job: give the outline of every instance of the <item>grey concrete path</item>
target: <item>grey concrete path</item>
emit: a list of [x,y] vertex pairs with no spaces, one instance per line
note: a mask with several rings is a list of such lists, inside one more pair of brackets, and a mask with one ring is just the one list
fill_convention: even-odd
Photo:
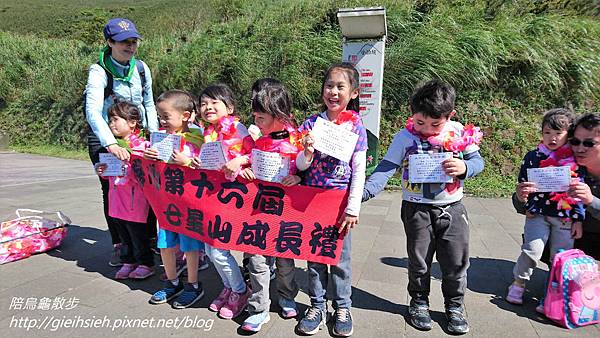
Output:
[[[149,296],[162,285],[156,276],[144,281],[116,281],[112,279],[116,269],[106,265],[112,246],[102,214],[100,185],[88,162],[14,153],[0,152],[0,219],[12,219],[15,208],[30,208],[48,210],[61,210],[73,220],[67,239],[59,249],[0,266],[0,331],[3,337],[73,337],[203,337],[225,337],[242,335],[238,328],[244,317],[231,321],[219,319],[206,308],[222,287],[213,267],[199,275],[207,294],[194,308],[174,310],[168,305],[148,305]],[[525,306],[512,306],[502,299],[511,280],[511,270],[518,253],[523,219],[513,211],[509,199],[464,198],[471,222],[471,266],[468,273],[468,289],[466,304],[472,331],[466,336],[487,337],[536,337],[587,336],[600,337],[600,327],[595,326],[569,331],[556,326],[534,312],[536,301],[542,294],[544,272],[537,270],[527,292]],[[384,192],[377,198],[363,205],[359,225],[354,231],[352,252],[353,268],[353,310],[355,337],[436,337],[446,335],[440,284],[441,273],[436,262],[433,267],[431,305],[434,328],[429,332],[421,332],[407,324],[407,263],[404,232],[400,219],[401,194],[397,192]],[[297,320],[284,320],[277,315],[276,305],[271,305],[271,320],[257,336],[291,337]],[[305,262],[299,262],[296,277],[302,288],[297,300],[302,311],[309,302],[306,292]],[[159,322],[180,328],[149,329],[140,326]],[[39,303],[35,309],[27,309],[28,300]],[[322,330],[317,337],[331,336],[331,330]],[[93,328],[93,324],[107,327]]]

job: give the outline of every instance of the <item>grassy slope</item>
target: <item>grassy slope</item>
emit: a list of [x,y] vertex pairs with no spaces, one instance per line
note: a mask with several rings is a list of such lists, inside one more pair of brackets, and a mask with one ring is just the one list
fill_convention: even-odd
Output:
[[[223,81],[232,86],[239,98],[241,115],[246,118],[248,89],[255,79],[265,76],[276,76],[289,86],[294,96],[298,121],[317,109],[321,75],[329,64],[338,60],[341,53],[340,38],[335,12],[337,8],[382,4],[386,6],[389,32],[386,53],[382,131],[383,150],[407,117],[406,100],[415,84],[437,75],[457,87],[458,120],[478,124],[487,134],[481,151],[486,159],[486,169],[479,177],[467,181],[468,190],[479,195],[502,195],[511,191],[521,156],[538,141],[537,125],[542,111],[555,106],[570,106],[580,112],[597,109],[600,98],[600,25],[595,17],[586,15],[598,8],[579,1],[560,2],[530,3],[503,1],[455,1],[451,2],[417,1],[278,1],[222,0],[178,2],[178,8],[165,1],[152,0],[130,3],[123,1],[54,1],[51,6],[39,1],[8,2],[0,0],[0,30],[13,32],[0,34],[0,125],[12,132],[15,145],[56,144],[78,149],[83,143],[84,125],[80,105],[87,67],[94,59],[101,42],[101,28],[108,17],[120,15],[132,18],[146,38],[138,54],[152,67],[155,93],[172,88],[182,88],[197,93],[210,82]],[[28,16],[29,25],[17,24]],[[41,36],[60,37],[49,41]],[[70,62],[56,64],[57,59]]]

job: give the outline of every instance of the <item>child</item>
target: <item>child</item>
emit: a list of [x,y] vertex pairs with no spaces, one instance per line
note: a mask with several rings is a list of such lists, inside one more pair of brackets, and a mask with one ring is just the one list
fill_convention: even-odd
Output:
[[[514,281],[509,287],[506,299],[511,304],[522,304],[526,281],[530,280],[533,270],[541,258],[546,242],[550,242],[550,262],[560,249],[573,249],[574,240],[582,237],[582,223],[585,213],[583,205],[561,193],[551,192],[553,193],[534,193],[530,194],[526,204],[527,214],[524,230],[524,242],[521,248],[521,253],[513,269]],[[527,153],[521,166],[518,181],[527,182],[527,168],[570,165],[572,170],[576,170],[577,166],[573,157],[573,152],[567,143],[569,129],[574,119],[574,114],[565,109],[558,108],[550,110],[544,114],[542,122],[542,141],[536,149]],[[535,309],[543,314],[543,306]],[[569,207],[561,205],[563,201],[567,203]]]
[[[290,160],[289,175],[282,179],[281,185],[290,186],[300,183],[300,177],[295,175],[296,169],[295,161],[297,155],[302,149],[291,110],[292,102],[290,94],[280,81],[274,79],[267,78],[258,80],[253,84],[251,102],[256,125],[260,130],[262,136],[256,140],[255,148],[262,151],[279,153]],[[270,304],[269,295],[269,287],[271,276],[269,258],[262,255],[248,254],[244,254],[246,261],[253,293],[249,299],[248,310],[250,315],[241,326],[243,330],[254,332],[260,331],[261,327],[270,320],[269,311]],[[294,260],[286,258],[276,258],[277,270],[277,287],[280,298],[278,302],[284,318],[291,318],[297,315],[296,305],[294,300],[299,289],[294,279],[295,267]],[[256,178],[251,168],[247,168],[240,175],[250,181]]]
[[[154,274],[154,259],[151,249],[146,223],[149,211],[149,205],[137,180],[131,178],[131,167],[126,164],[127,172],[123,177],[108,177],[110,184],[109,189],[109,214],[113,219],[120,237],[125,245],[121,251],[120,259],[124,263],[114,278],[119,279],[144,279]],[[123,100],[111,106],[108,111],[110,129],[117,140],[117,144],[127,150],[141,155],[145,147],[146,141],[140,136],[141,116],[140,112],[136,106]],[[100,176],[105,170],[107,164],[97,163],[96,170]]]
[[326,72],[322,86],[321,95],[326,110],[307,119],[300,128],[300,132],[312,130],[318,118],[334,122],[359,135],[350,163],[344,162],[315,150],[312,135],[308,135],[303,139],[304,151],[299,154],[296,163],[298,169],[302,171],[307,170],[305,174],[305,185],[337,189],[349,189],[350,191],[345,213],[341,218],[340,233],[345,233],[341,255],[338,265],[329,267],[324,264],[308,262],[308,291],[311,301],[311,306],[297,326],[299,332],[310,335],[317,333],[323,326],[327,309],[326,302],[326,292],[328,288],[328,280],[331,279],[331,295],[335,312],[333,333],[340,336],[350,336],[353,332],[352,319],[350,311],[351,303],[351,228],[358,223],[361,194],[364,186],[366,163],[367,135],[358,113],[359,75],[356,69],[349,62],[332,65]]
[[[229,179],[234,180],[244,166],[249,163],[248,155],[255,144],[246,128],[233,115],[235,111],[235,102],[233,94],[230,88],[222,83],[207,87],[200,95],[200,113],[203,120],[209,124],[204,129],[204,142],[222,141],[224,155],[228,162],[221,169]],[[251,291],[246,285],[236,260],[231,254],[229,250],[215,248],[210,245],[205,244],[206,253],[212,261],[224,284],[224,288],[215,300],[210,304],[209,309],[218,313],[221,318],[230,319],[239,316],[246,307]],[[196,157],[193,164],[198,167],[202,165]]]
[[[190,237],[160,228],[158,232],[158,246],[161,251],[161,256],[167,278],[164,288],[156,292],[150,299],[150,303],[155,304],[164,303],[178,296],[172,306],[176,309],[182,309],[191,306],[203,296],[204,291],[198,280],[198,269],[199,253],[203,248],[203,243]],[[156,102],[161,126],[167,133],[181,135],[184,140],[183,151],[174,151],[170,163],[186,166],[192,164],[192,157],[197,156],[202,142],[201,136],[189,131],[188,122],[195,109],[195,104],[191,95],[185,91],[177,90],[170,90],[160,95]],[[187,276],[188,284],[184,286],[179,280],[176,262],[177,246],[186,256]],[[158,159],[158,153],[155,149],[147,148],[143,156],[148,159]]]
[[[418,87],[411,95],[409,105],[413,116],[407,120],[406,128],[399,131],[394,138],[387,153],[365,185],[363,201],[372,198],[383,189],[388,180],[398,168],[402,167],[403,200],[401,210],[401,216],[407,239],[408,267],[409,278],[408,291],[411,297],[409,312],[411,324],[421,330],[430,330],[432,326],[429,310],[430,276],[433,253],[437,252],[436,256],[442,271],[442,290],[448,323],[448,332],[462,335],[470,330],[464,314],[464,297],[467,281],[469,230],[466,211],[461,201],[463,194],[463,179],[477,175],[483,170],[483,160],[478,152],[480,136],[476,128],[467,128],[451,119],[455,114],[455,91],[450,85],[437,80],[432,80]],[[455,157],[442,162],[443,171],[454,180],[450,183],[409,183],[408,159],[411,154],[448,151],[453,151]],[[472,137],[460,137],[453,139],[452,135],[465,135]],[[456,142],[445,144],[447,140]]]

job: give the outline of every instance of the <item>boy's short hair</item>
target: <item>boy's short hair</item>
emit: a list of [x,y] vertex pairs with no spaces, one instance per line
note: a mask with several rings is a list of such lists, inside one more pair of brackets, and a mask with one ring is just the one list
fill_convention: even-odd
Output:
[[449,84],[437,79],[433,79],[417,87],[412,94],[409,100],[409,103],[412,114],[420,113],[425,116],[437,119],[444,117],[448,118],[451,113],[455,108],[455,98],[456,96],[454,88]]
[[555,108],[549,110],[545,112],[542,120],[541,127],[543,129],[545,125],[554,130],[569,130],[575,119],[575,114],[569,110],[564,108]]

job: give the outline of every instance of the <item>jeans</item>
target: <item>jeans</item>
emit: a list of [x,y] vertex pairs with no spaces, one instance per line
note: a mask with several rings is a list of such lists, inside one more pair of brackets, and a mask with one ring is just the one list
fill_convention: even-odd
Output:
[[330,296],[334,309],[351,307],[351,295],[352,291],[351,286],[352,271],[351,266],[351,231],[345,235],[342,246],[341,256],[337,265],[329,265],[312,262],[308,262],[308,293],[313,307],[317,307],[326,311],[326,294],[330,279],[332,286],[332,293]]
[[231,254],[229,250],[215,248],[210,245],[205,243],[205,249],[206,255],[210,258],[222,280],[224,287],[232,289],[233,292],[242,293],[246,291],[246,285],[243,277],[236,260]]

